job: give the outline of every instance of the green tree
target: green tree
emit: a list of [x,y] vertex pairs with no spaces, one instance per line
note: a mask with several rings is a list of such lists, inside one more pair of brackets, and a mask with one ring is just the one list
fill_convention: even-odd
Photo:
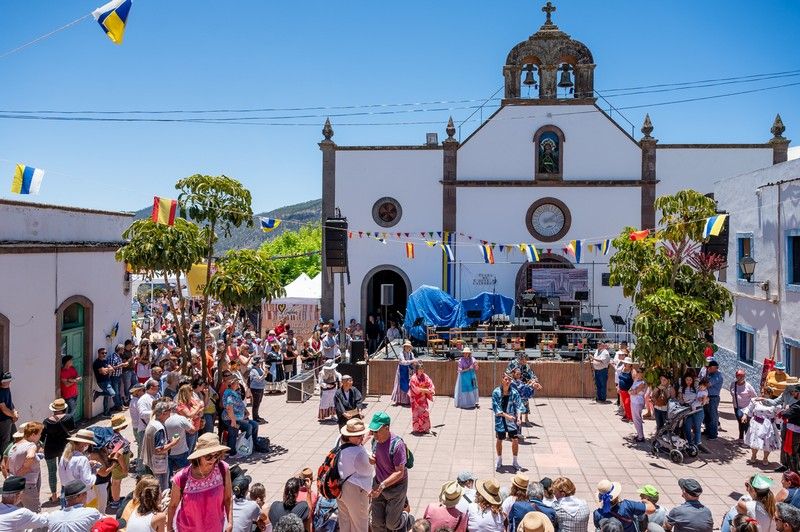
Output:
[[[180,191],[178,199],[182,216],[189,216],[193,221],[206,224],[208,249],[206,259],[209,266],[206,279],[206,291],[204,295],[201,328],[201,350],[205,346],[207,330],[207,320],[209,301],[209,288],[211,277],[211,266],[216,238],[216,231],[220,231],[225,237],[229,237],[233,228],[245,225],[250,227],[254,225],[251,204],[251,193],[238,180],[225,176],[211,176],[196,174],[177,181],[175,188]],[[203,372],[206,372],[206,360],[204,355],[201,359]]]
[[622,286],[624,295],[632,299],[639,312],[633,323],[633,332],[636,337],[635,359],[647,368],[646,379],[652,383],[656,381],[658,370],[671,370],[675,376],[687,366],[696,367],[703,364],[704,334],[713,328],[714,323],[733,311],[732,298],[728,290],[715,280],[715,272],[725,265],[721,256],[701,252],[700,247],[705,220],[716,213],[714,201],[693,190],[683,190],[671,196],[664,196],[656,199],[655,206],[661,213],[660,227],[643,240],[632,241],[629,236],[635,229],[628,226],[613,242],[616,252],[610,261],[611,282]]
[[[228,251],[225,256],[217,261],[217,270],[211,278],[207,292],[233,311],[237,320],[241,309],[249,310],[260,306],[263,300],[270,301],[274,298],[282,296],[285,292],[281,282],[279,273],[273,262],[256,250],[248,249]],[[230,343],[230,336],[226,339]]]
[[166,286],[169,286],[169,277],[174,276],[177,283],[177,295],[180,308],[176,308],[171,297],[167,298],[179,326],[178,339],[185,351],[190,349],[189,328],[191,318],[185,304],[181,288],[181,277],[185,278],[192,265],[199,262],[207,255],[208,235],[196,225],[178,216],[172,226],[157,223],[148,218],[134,221],[122,235],[128,242],[117,251],[116,259],[129,264],[134,271],[142,272],[151,277],[162,276]]
[[295,231],[286,231],[275,238],[262,244],[260,250],[266,257],[289,257],[273,260],[280,274],[281,282],[284,286],[298,277],[302,272],[313,278],[321,271],[321,257],[320,253],[322,242],[322,229],[320,224],[304,226]]

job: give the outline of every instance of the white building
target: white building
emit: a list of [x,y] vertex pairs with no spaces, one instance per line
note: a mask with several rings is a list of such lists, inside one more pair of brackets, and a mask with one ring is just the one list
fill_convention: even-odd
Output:
[[[406,295],[423,284],[438,286],[460,299],[489,290],[514,298],[530,287],[540,288],[572,268],[571,282],[555,281],[562,301],[575,299],[574,290],[589,289],[589,300],[582,310],[601,316],[604,327],[612,329],[610,314],[625,314],[629,307],[619,288],[607,286],[608,257],[584,248],[581,265],[561,250],[573,239],[590,245],[615,236],[626,226],[652,229],[655,225],[654,198],[688,188],[711,193],[716,180],[786,161],[788,140],[753,144],[658,144],[649,117],[645,117],[641,139],[634,138],[597,105],[594,90],[595,61],[588,47],[561,31],[551,20],[552,7],[548,3],[545,22],[537,32],[511,49],[504,62],[505,96],[499,109],[463,142],[457,142],[451,121],[444,142],[405,146],[338,146],[333,140],[333,128],[327,122],[321,147],[323,183],[322,218],[334,216],[337,208],[349,221],[349,267],[351,283],[345,287],[346,318],[355,317],[364,323],[368,314],[380,311],[380,284],[394,284],[395,310],[403,313]],[[322,317],[339,319],[339,280],[323,269]],[[529,264],[519,250],[505,245],[534,244],[541,252],[541,261]],[[495,264],[483,264],[479,241],[494,243]],[[455,259],[448,261],[440,246],[427,247],[423,240],[450,242]],[[386,246],[371,238],[359,238],[359,232],[387,234]],[[406,259],[405,242],[415,242],[415,259]]]
[[49,414],[48,405],[55,398],[60,396],[59,375],[62,354],[70,354],[83,380],[78,410],[84,418],[102,412],[101,400],[92,405],[91,392],[94,380],[91,367],[99,347],[108,347],[111,340],[107,338],[115,324],[119,323],[120,336],[116,340],[125,338],[130,326],[130,298],[124,265],[115,260],[115,252],[120,246],[122,233],[132,221],[132,214],[100,211],[6,200],[0,200],[0,328],[0,366],[13,374],[12,395],[22,421],[44,419]]
[[[784,361],[790,374],[800,377],[800,159],[787,162],[716,182],[715,195],[720,210],[729,212],[728,253],[728,265],[724,282],[734,297],[734,312],[715,327],[715,341],[719,348],[718,358],[729,380],[735,369],[741,367],[747,371],[754,385],[759,382],[764,360],[774,354],[776,361]],[[753,275],[748,282],[739,265],[740,260],[747,255],[756,261]]]

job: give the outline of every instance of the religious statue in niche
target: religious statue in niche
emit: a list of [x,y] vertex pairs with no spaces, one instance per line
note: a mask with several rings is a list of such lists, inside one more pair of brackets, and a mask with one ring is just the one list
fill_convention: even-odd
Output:
[[538,155],[538,172],[541,174],[558,174],[560,170],[559,167],[559,137],[555,132],[547,131],[541,134],[539,138]]

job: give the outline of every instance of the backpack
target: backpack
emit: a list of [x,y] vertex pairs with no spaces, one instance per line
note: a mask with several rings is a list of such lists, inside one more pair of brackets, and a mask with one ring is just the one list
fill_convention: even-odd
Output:
[[[393,457],[395,452],[398,441],[403,441],[400,436],[393,436],[390,445],[389,454],[392,461],[395,459]],[[405,468],[409,469],[413,468],[414,464],[414,455],[406,445],[406,459]],[[374,456],[375,452],[377,443],[373,438],[372,443],[372,452]]]
[[338,529],[338,518],[337,514],[338,508],[337,500],[320,497],[316,504],[313,516],[313,529],[317,532],[333,532]]
[[343,484],[349,477],[342,479],[340,475],[338,466],[340,454],[342,449],[353,446],[353,444],[346,443],[342,445],[338,445],[329,451],[318,470],[317,477],[317,485],[319,496],[329,499],[337,499],[341,493],[341,488]]

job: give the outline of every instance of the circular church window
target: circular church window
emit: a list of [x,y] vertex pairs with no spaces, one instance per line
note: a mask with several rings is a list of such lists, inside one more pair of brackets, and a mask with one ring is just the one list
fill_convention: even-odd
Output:
[[372,209],[372,215],[375,222],[382,227],[391,227],[397,224],[402,216],[402,208],[398,201],[390,197],[383,197],[376,201]]

